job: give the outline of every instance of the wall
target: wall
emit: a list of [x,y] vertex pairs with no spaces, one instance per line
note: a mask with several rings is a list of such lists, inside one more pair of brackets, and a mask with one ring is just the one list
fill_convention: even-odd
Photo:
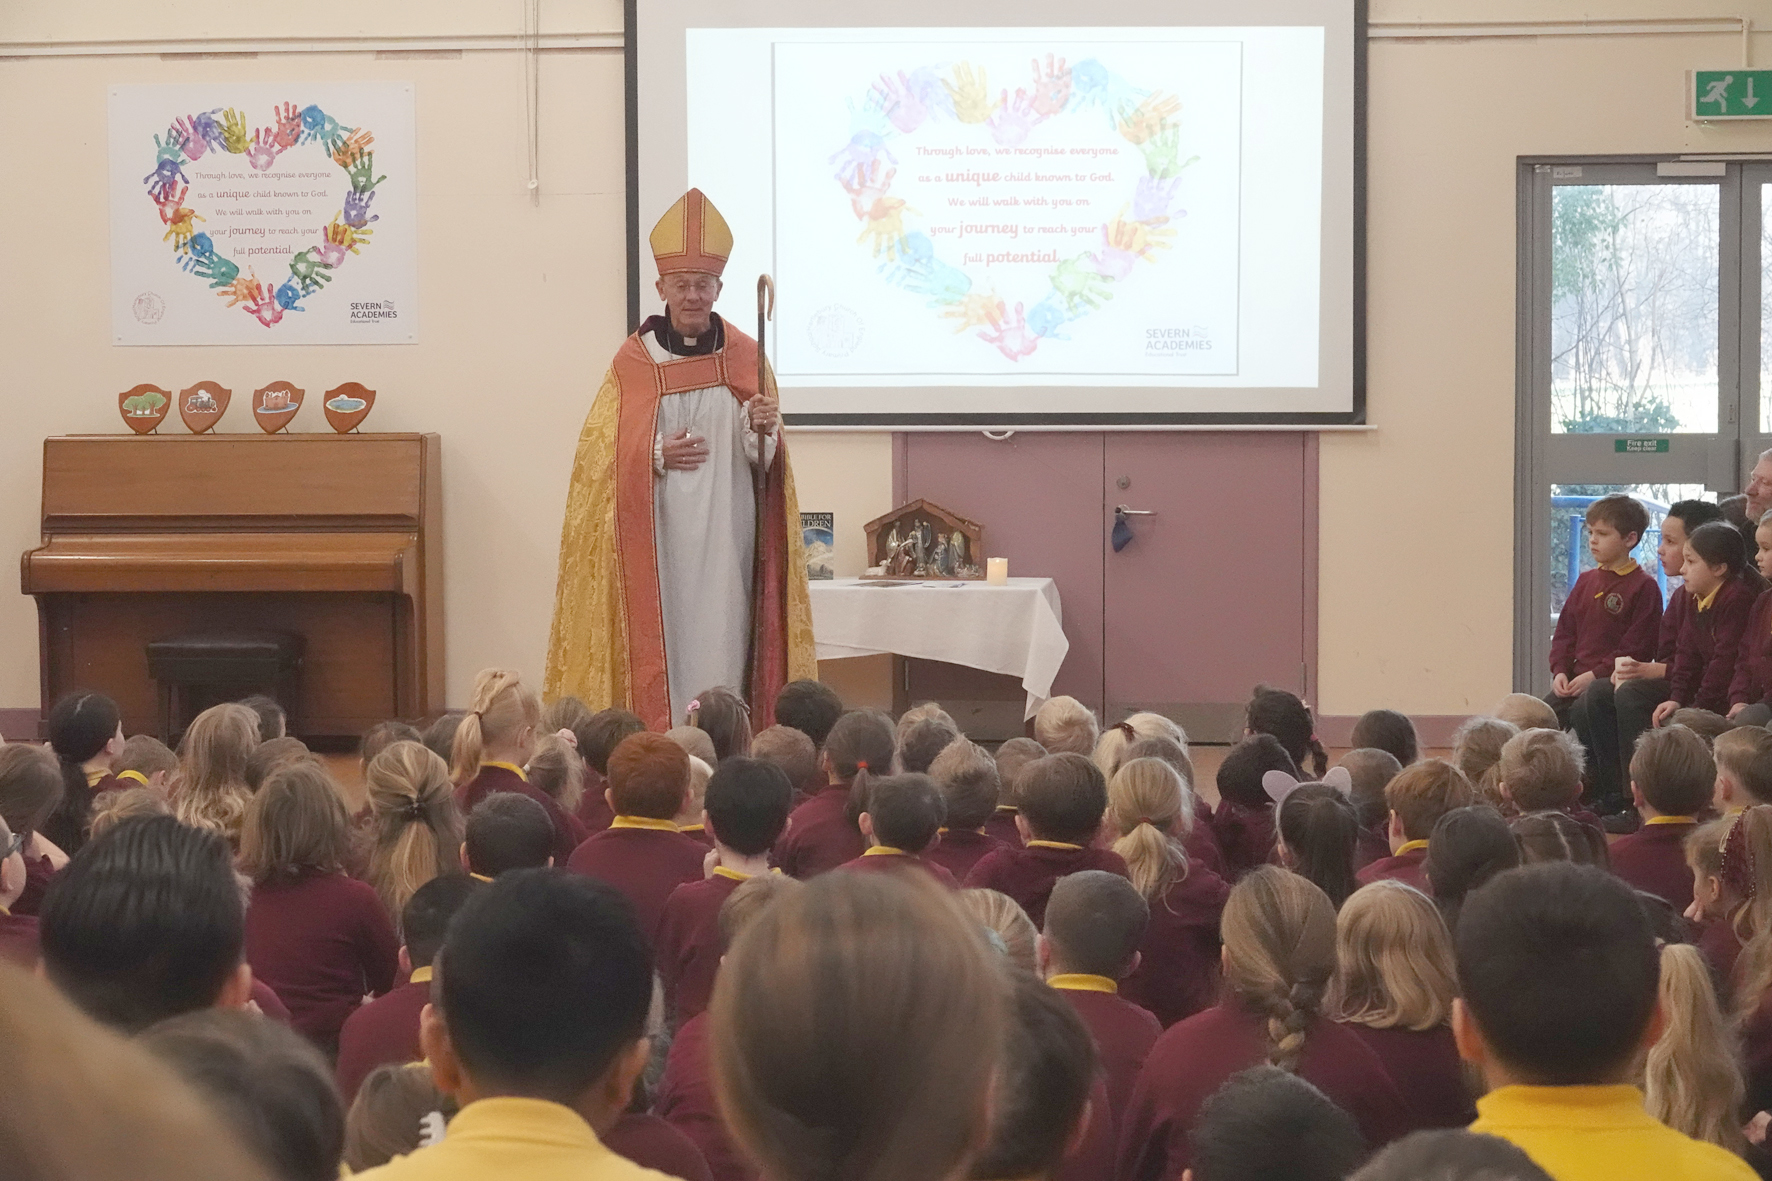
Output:
[[[17,554],[37,543],[39,440],[49,434],[117,431],[114,393],[145,379],[176,387],[207,376],[244,391],[280,376],[316,390],[353,377],[381,390],[375,429],[440,431],[445,439],[449,697],[461,701],[476,668],[506,662],[539,674],[550,610],[560,507],[578,426],[624,324],[619,4],[547,0],[543,32],[589,48],[546,52],[542,62],[542,204],[526,200],[522,58],[513,51],[468,48],[442,60],[382,55],[367,50],[518,33],[519,3],[312,0],[296,6],[11,0],[0,13],[0,158],[14,162],[12,216],[0,224],[0,553]],[[1686,68],[1740,63],[1739,36],[1661,36],[1374,40],[1371,53],[1369,315],[1371,433],[1325,435],[1321,452],[1320,709],[1340,715],[1383,704],[1421,714],[1467,714],[1507,690],[1510,671],[1515,158],[1521,154],[1768,150],[1772,129],[1689,127],[1679,97]],[[111,82],[408,78],[417,84],[423,326],[416,346],[117,349],[108,344],[104,93]],[[840,574],[860,570],[860,524],[891,506],[891,448],[887,436],[795,433],[791,439],[803,506],[837,513]],[[1612,0],[1600,11],[1574,0],[1373,0],[1373,21],[1534,20],[1694,16],[1669,0]],[[22,595],[0,594],[0,708],[36,704],[36,610]],[[297,40],[362,37],[367,51],[163,61],[156,51],[204,49],[204,39]],[[38,43],[172,39],[143,53],[63,57],[21,56]],[[1741,10],[1772,29],[1772,3],[1761,0]],[[496,250],[469,245],[488,226],[498,234]],[[255,429],[242,414],[228,428]]]

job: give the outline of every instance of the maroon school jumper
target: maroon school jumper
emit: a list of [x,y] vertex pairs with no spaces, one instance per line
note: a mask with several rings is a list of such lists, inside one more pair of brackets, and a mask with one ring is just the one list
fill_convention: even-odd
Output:
[[323,1047],[334,1047],[345,1020],[360,1006],[366,993],[381,996],[393,987],[398,969],[398,939],[374,889],[341,873],[307,873],[292,879],[254,885],[245,920],[245,954],[254,974],[272,988],[290,1011],[293,1027]]
[[1268,863],[1275,847],[1275,819],[1273,805],[1252,809],[1228,800],[1222,800],[1214,814],[1212,825],[1227,873],[1226,880],[1232,881],[1254,868]]
[[1405,842],[1394,855],[1374,860],[1356,872],[1356,880],[1362,885],[1385,879],[1402,881],[1432,896],[1432,889],[1425,872],[1428,842],[1423,840]]
[[1697,945],[1711,968],[1714,982],[1717,986],[1719,1001],[1727,1013],[1733,1003],[1735,968],[1744,946],[1735,929],[1735,921],[1741,912],[1739,907],[1736,913],[1710,922],[1705,925],[1697,941]]
[[712,876],[678,885],[666,899],[655,938],[655,965],[663,986],[667,1018],[675,1029],[707,1008],[724,946],[718,918],[721,905],[747,877],[722,866],[712,870]]
[[951,891],[960,887],[953,875],[940,865],[925,861],[922,857],[884,846],[876,846],[838,868],[849,871],[868,873],[924,873]]
[[854,823],[845,814],[850,792],[848,785],[834,784],[822,789],[791,813],[789,826],[772,851],[775,863],[785,874],[803,881],[835,868],[861,855],[867,845]]
[[1662,608],[1660,589],[1653,578],[1632,560],[1624,573],[1597,567],[1580,574],[1564,602],[1552,640],[1549,659],[1551,673],[1574,678],[1589,671],[1598,679],[1612,676],[1617,656],[1625,655],[1640,661],[1651,661],[1657,650]]
[[585,769],[585,782],[583,795],[576,811],[576,817],[583,826],[587,836],[606,830],[615,817],[605,795],[607,780],[593,768],[587,765]]
[[655,1102],[655,1112],[696,1143],[715,1181],[756,1181],[757,1173],[738,1150],[722,1120],[713,1091],[709,1039],[709,1016],[705,1011],[684,1024],[671,1044]]
[[1343,1025],[1374,1051],[1414,1115],[1410,1130],[1463,1128],[1477,1118],[1473,1096],[1467,1084],[1450,1026],[1444,1024],[1420,1032],[1400,1027],[1380,1029],[1349,1021]]
[[39,959],[39,942],[38,921],[35,915],[22,915],[0,910],[0,958],[27,970],[35,969]]
[[1098,975],[1060,974],[1049,977],[1048,984],[1062,992],[1094,1037],[1108,1090],[1116,1138],[1119,1114],[1124,1110],[1143,1065],[1164,1029],[1150,1012],[1116,994],[1115,981]]
[[13,914],[23,916],[35,916],[39,912],[49,884],[58,871],[53,868],[49,856],[33,857],[23,855],[25,870],[25,886],[11,908]]
[[1111,1178],[1117,1146],[1117,1125],[1110,1112],[1112,1102],[1104,1074],[1097,1072],[1090,1096],[1088,1124],[1075,1150],[1063,1161],[1052,1175],[1052,1181],[1104,1181]]
[[1668,677],[1670,696],[1680,707],[1695,707],[1726,714],[1729,707],[1728,697],[1743,634],[1758,591],[1741,578],[1733,576],[1714,592],[1708,607],[1701,608],[1695,603],[1682,625],[1676,645],[1674,663]]
[[942,867],[958,881],[964,880],[974,865],[987,854],[1005,846],[1003,842],[982,829],[976,830],[941,829],[937,842],[922,853],[923,860]]
[[[1202,1104],[1234,1075],[1268,1060],[1267,1018],[1230,999],[1168,1029],[1152,1050],[1122,1118],[1116,1173],[1117,1181],[1174,1181],[1191,1163],[1191,1132]],[[1308,1023],[1296,1075],[1315,1086],[1356,1120],[1369,1150],[1374,1153],[1410,1129],[1411,1111],[1377,1056],[1356,1035],[1329,1020],[1314,1016]]]
[[699,843],[706,849],[712,849],[715,843],[711,834],[706,829],[705,825],[698,823],[696,824],[679,826],[678,831],[683,835]]
[[702,879],[707,850],[697,842],[677,832],[670,821],[618,816],[610,828],[587,839],[572,853],[566,864],[568,869],[605,882],[623,893],[634,906],[642,928],[650,941],[656,934],[668,897],[681,884]]
[[624,1114],[602,1139],[603,1145],[616,1154],[642,1167],[681,1181],[712,1181],[712,1174],[699,1149],[686,1135],[655,1114],[630,1112]]
[[1353,868],[1357,872],[1373,862],[1387,858],[1391,855],[1387,835],[1382,831],[1362,826],[1357,830],[1356,848]]
[[336,1072],[338,1088],[348,1109],[364,1079],[377,1067],[384,1064],[405,1064],[419,1061],[423,1057],[419,1039],[420,1015],[431,998],[431,968],[426,966],[413,970],[412,979],[357,1010],[348,1017],[340,1031]]
[[1740,1033],[1744,1070],[1745,1095],[1742,1110],[1756,1112],[1772,1109],[1772,991],[1763,994],[1757,1007],[1741,1024]]
[[986,823],[983,830],[986,835],[996,838],[999,842],[1012,847],[1022,847],[1023,840],[1016,822],[1018,807],[1014,805],[998,805],[992,816]]
[[563,864],[588,834],[583,824],[574,816],[565,812],[553,798],[529,783],[521,770],[512,764],[489,762],[483,764],[474,778],[458,791],[458,803],[464,816],[488,796],[496,792],[507,792],[524,795],[540,804],[548,816],[554,831],[553,856],[556,864]]
[[1767,589],[1757,597],[1750,611],[1738,651],[1735,672],[1727,694],[1731,707],[1736,704],[1757,704],[1772,700],[1772,589]]
[[1033,840],[1024,848],[1003,848],[988,854],[976,864],[964,882],[965,888],[995,889],[1015,900],[1037,928],[1043,928],[1045,908],[1053,887],[1059,878],[1085,870],[1102,870],[1129,877],[1124,859],[1112,851],[1060,842]]
[[1660,898],[1678,912],[1684,912],[1693,902],[1693,876],[1684,855],[1684,841],[1697,824],[1691,817],[1653,817],[1636,832],[1622,837],[1612,843],[1608,851],[1611,871],[1634,888]]
[[1228,884],[1199,861],[1190,859],[1186,877],[1173,881],[1163,896],[1149,902],[1150,919],[1140,946],[1141,960],[1136,969],[1120,982],[1120,996],[1152,1012],[1164,1029],[1218,1002],[1220,951],[1220,918],[1231,889]]

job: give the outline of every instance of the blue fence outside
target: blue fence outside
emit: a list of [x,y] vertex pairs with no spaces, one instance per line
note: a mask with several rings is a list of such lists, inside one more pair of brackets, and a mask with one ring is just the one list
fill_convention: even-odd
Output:
[[[1558,614],[1564,600],[1582,570],[1592,564],[1587,551],[1585,513],[1598,496],[1553,496],[1551,500],[1553,561],[1560,561],[1560,577],[1553,577],[1552,596],[1552,615]],[[1650,526],[1632,552],[1633,558],[1657,580],[1664,603],[1668,594],[1667,577],[1661,566],[1657,553],[1667,506],[1647,499],[1638,498],[1650,514]]]

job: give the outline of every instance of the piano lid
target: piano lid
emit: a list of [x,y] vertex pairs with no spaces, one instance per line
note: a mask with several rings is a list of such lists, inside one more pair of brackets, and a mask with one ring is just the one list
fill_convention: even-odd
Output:
[[22,556],[21,582],[24,594],[132,592],[390,592],[413,596],[418,592],[418,536],[408,533],[360,532],[237,532],[215,533],[164,532],[139,534],[60,534]]

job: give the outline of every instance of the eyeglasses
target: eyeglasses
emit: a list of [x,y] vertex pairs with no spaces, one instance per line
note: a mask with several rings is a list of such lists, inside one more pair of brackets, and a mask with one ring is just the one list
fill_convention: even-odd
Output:
[[11,832],[4,841],[0,841],[0,861],[4,861],[19,851],[27,839],[25,835]]
[[689,277],[671,276],[664,279],[663,285],[665,290],[673,294],[698,294],[713,295],[719,290],[720,280],[710,276]]

